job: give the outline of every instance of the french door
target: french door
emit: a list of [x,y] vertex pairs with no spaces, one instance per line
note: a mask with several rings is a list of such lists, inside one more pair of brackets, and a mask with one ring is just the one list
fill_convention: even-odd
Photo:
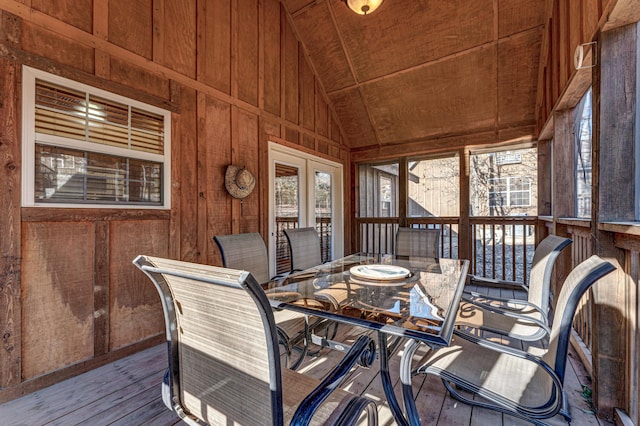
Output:
[[289,228],[314,227],[320,237],[323,262],[343,256],[343,222],[342,165],[328,160],[270,142],[269,147],[269,246],[270,272],[272,276],[281,273],[289,271],[290,265],[288,244],[282,230]]

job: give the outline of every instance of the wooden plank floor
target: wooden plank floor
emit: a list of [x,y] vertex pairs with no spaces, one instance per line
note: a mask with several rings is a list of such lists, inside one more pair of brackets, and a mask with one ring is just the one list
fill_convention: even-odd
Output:
[[[174,413],[165,408],[161,400],[160,386],[166,365],[166,345],[159,345],[10,402],[0,405],[0,424],[21,425],[146,425],[166,425],[183,424]],[[432,376],[416,376],[413,381],[416,404],[424,425],[448,426],[453,425],[510,425],[523,425],[530,424],[519,419],[484,409],[468,406],[454,400],[446,393],[440,380]],[[612,424],[597,418],[591,411],[583,395],[582,385],[591,387],[588,376],[579,358],[572,349],[569,355],[568,371],[564,380],[573,418],[573,424],[583,426],[608,426]],[[380,426],[396,424],[385,401],[382,385],[377,373],[379,369],[377,362],[370,369],[360,368],[354,369],[341,387],[373,399],[378,403]],[[321,379],[344,354],[323,348],[317,356],[307,357],[298,371]],[[336,340],[352,343],[360,334],[368,332],[360,328],[340,326]],[[494,296],[514,298],[526,298],[525,293],[493,289],[488,292]],[[392,372],[398,371],[403,344],[390,359],[390,368]],[[528,349],[519,342],[485,334],[484,336],[521,349]],[[396,395],[401,402],[400,379],[394,374]],[[552,425],[566,424],[560,415],[548,421]],[[425,354],[418,352],[415,358],[420,358]]]
[[[0,423],[14,425],[146,425],[163,425],[184,424],[161,403],[160,385],[166,364],[166,345],[159,345],[10,402],[0,405]],[[425,425],[523,425],[527,422],[487,410],[472,408],[451,399],[445,392],[441,382],[436,378],[419,376],[414,379],[418,409]],[[582,395],[581,384],[588,384],[585,370],[575,354],[571,354],[566,383],[574,420],[573,425],[608,425],[590,413],[588,406]],[[378,402],[381,426],[395,424],[386,403],[375,363],[371,369],[358,368],[354,370],[342,386],[346,389],[369,397]],[[315,377],[322,377],[342,354],[324,349],[318,356],[307,358],[300,371]],[[345,341],[354,340],[364,330],[340,326],[339,337]],[[393,356],[391,363],[392,372],[398,370],[402,346]],[[552,419],[551,424],[567,424],[559,417]],[[397,393],[400,398],[399,378],[396,382]]]

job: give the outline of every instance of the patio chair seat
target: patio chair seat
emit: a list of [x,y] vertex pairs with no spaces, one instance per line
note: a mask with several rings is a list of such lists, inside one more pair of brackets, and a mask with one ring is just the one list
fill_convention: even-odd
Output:
[[[581,298],[588,289],[601,278],[615,270],[613,265],[596,256],[592,256],[574,268],[566,279],[559,295],[554,314],[547,350],[538,351],[537,355],[483,339],[459,330],[455,330],[451,345],[428,352],[418,367],[413,370],[415,374],[432,374],[440,377],[452,397],[465,403],[502,412],[542,425],[542,420],[560,413],[570,422],[570,416],[563,388],[573,318]],[[404,368],[401,376],[405,406],[410,415],[417,417],[410,377]],[[420,342],[413,340],[404,350],[402,362],[405,366],[413,357]],[[472,393],[469,397],[460,391]]]
[[368,336],[360,336],[345,357],[320,381],[281,367],[280,358],[277,353],[278,340],[273,313],[264,291],[249,272],[140,255],[133,261],[153,282],[161,298],[164,313],[168,347],[168,368],[163,387],[163,402],[188,424],[295,425],[318,424],[334,424],[355,425],[359,418],[365,418],[369,424],[377,424],[377,414],[374,401],[337,388],[358,361],[368,367],[375,360],[375,346]]

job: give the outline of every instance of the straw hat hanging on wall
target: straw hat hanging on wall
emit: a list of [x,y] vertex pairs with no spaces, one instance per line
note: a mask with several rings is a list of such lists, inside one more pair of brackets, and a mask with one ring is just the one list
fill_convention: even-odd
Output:
[[251,193],[255,186],[255,177],[244,167],[240,167],[232,165],[229,165],[226,170],[225,177],[225,186],[230,195],[235,198],[242,199],[246,197]]

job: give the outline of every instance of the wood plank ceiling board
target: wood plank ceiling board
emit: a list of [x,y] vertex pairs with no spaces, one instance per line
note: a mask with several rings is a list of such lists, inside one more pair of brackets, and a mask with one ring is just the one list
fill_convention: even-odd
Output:
[[381,143],[407,142],[421,138],[456,133],[466,133],[473,130],[485,130],[494,126],[496,114],[496,62],[495,45],[488,48],[477,50],[426,66],[411,72],[397,75],[392,78],[379,80],[363,86],[365,102],[377,128]]
[[541,0],[537,1],[525,0],[499,0],[498,5],[498,36],[501,38],[536,27],[542,26],[546,19],[544,3],[547,3]]
[[330,96],[331,101],[342,123],[346,138],[350,141],[352,147],[357,147],[373,145],[377,144],[377,139],[372,125],[369,120],[365,104],[358,89],[354,88],[349,90],[338,92]]
[[324,87],[327,92],[351,86],[355,83],[349,64],[338,33],[331,17],[331,13],[326,3],[320,1],[304,10],[293,18],[294,25],[317,73],[321,78]]
[[524,33],[500,41],[498,45],[498,123],[500,127],[517,124],[535,124],[536,85],[538,77],[538,53],[542,38],[542,28],[537,28]]
[[534,124],[538,68],[542,38],[548,10],[546,1],[512,0],[437,0],[386,1],[372,14],[365,16],[352,13],[342,0],[282,0],[302,46],[307,54],[320,86],[324,89],[344,133],[346,145],[353,149],[423,142],[428,145],[443,137],[488,132],[493,132],[497,143],[501,130],[518,127],[517,135]]
[[413,67],[493,41],[493,0],[466,0],[448,1],[414,0],[401,3],[401,7],[393,1],[384,2],[376,12],[366,17],[355,14],[343,5],[336,5],[334,11],[337,27],[344,40],[345,47],[352,62],[357,81],[362,82]]

